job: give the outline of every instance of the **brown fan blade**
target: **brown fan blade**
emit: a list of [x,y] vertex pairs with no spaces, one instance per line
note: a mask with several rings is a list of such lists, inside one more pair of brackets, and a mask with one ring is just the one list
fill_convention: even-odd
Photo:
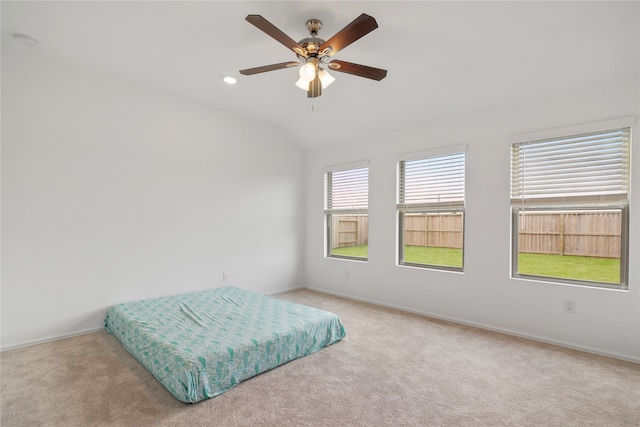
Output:
[[246,20],[247,21],[291,50],[295,53],[305,57],[309,56],[308,55],[305,49],[279,29],[263,17],[260,15],[247,15]]
[[348,62],[344,61],[334,60],[328,63],[328,65],[331,70],[342,72],[354,75],[379,81],[386,77],[387,73],[387,70],[372,67]]
[[290,62],[286,62],[258,67],[248,69],[240,70],[240,74],[247,75],[251,75],[271,71],[287,68],[294,67],[298,65],[298,63],[289,61]]
[[375,29],[378,28],[378,24],[374,18],[368,15],[363,13],[349,24],[320,46],[320,49],[323,54],[327,56],[332,56],[339,51]]

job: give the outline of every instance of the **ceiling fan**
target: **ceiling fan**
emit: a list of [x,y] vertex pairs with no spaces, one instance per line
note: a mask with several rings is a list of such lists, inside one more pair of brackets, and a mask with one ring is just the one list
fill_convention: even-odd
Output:
[[250,15],[246,16],[247,21],[291,50],[296,54],[298,61],[290,61],[247,69],[239,70],[242,75],[250,75],[282,69],[300,66],[299,74],[300,78],[295,85],[306,91],[309,98],[319,97],[322,93],[322,89],[327,87],[335,80],[323,66],[333,70],[379,81],[387,76],[386,70],[339,60],[330,60],[333,55],[378,27],[376,20],[372,17],[364,13],[326,41],[317,37],[323,23],[317,19],[310,19],[305,23],[311,37],[306,38],[296,42],[260,15]]

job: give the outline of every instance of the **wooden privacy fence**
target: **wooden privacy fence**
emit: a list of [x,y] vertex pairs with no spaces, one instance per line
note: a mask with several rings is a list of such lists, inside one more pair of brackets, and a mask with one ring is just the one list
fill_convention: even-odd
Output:
[[331,218],[332,222],[331,227],[332,237],[331,235],[332,248],[346,247],[364,245],[368,244],[368,215],[332,215]]
[[405,228],[405,245],[414,246],[440,247],[449,248],[462,248],[463,240],[463,218],[462,214],[407,214],[404,216]]
[[[621,238],[621,211],[575,211],[573,212],[521,212],[519,220],[518,251],[522,253],[587,256],[592,257],[620,258]],[[405,226],[405,245],[416,246],[453,248],[461,249],[463,242],[463,214],[408,214],[404,216]],[[368,215],[333,215],[331,224],[332,236],[331,240],[333,248],[354,246],[368,244]]]
[[621,248],[621,211],[577,211],[575,212],[551,213],[543,212],[519,212],[519,228],[518,249],[520,253],[531,253],[614,258],[620,258]]

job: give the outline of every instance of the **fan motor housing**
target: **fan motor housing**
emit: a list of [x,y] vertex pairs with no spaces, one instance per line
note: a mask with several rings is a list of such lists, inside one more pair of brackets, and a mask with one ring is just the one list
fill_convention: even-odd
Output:
[[301,46],[312,56],[317,56],[319,52],[321,45],[326,41],[319,38],[314,37],[310,37],[301,40],[297,43]]

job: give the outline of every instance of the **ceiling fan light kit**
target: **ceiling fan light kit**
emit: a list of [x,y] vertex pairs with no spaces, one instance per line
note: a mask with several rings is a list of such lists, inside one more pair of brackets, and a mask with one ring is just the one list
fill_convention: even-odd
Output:
[[306,81],[310,82],[310,81],[314,80],[318,66],[319,62],[316,57],[309,57],[305,62],[300,68],[299,73],[301,78]]
[[324,90],[336,80],[321,65],[333,70],[379,81],[386,77],[387,71],[382,69],[343,61],[331,60],[330,58],[339,51],[378,27],[377,23],[374,18],[366,14],[362,14],[327,41],[316,37],[323,25],[319,19],[309,19],[305,24],[311,37],[306,38],[296,42],[260,15],[247,15],[246,20],[294,52],[298,58],[298,62],[286,62],[241,70],[242,75],[251,75],[275,70],[300,66],[299,73],[299,78],[295,85],[306,91],[309,98],[314,98],[320,96]]

